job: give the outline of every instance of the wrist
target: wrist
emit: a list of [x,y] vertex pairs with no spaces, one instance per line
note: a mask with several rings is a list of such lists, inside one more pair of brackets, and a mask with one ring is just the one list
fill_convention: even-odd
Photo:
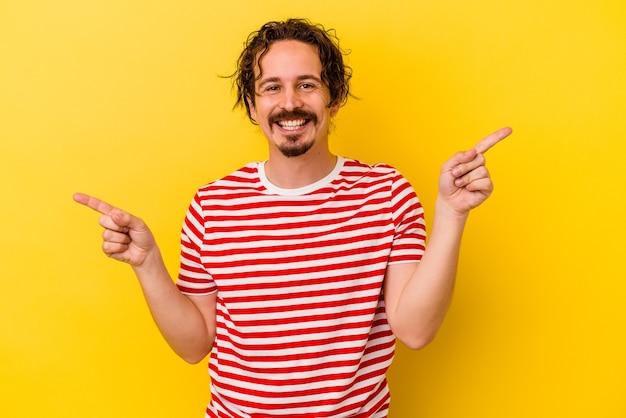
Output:
[[465,223],[469,215],[470,211],[460,211],[455,208],[451,205],[443,198],[439,195],[437,198],[435,208],[435,214],[439,216],[454,222],[454,221],[462,223]]
[[165,265],[159,250],[157,247],[152,250],[148,251],[144,259],[140,264],[132,265],[132,267],[139,279],[144,276],[151,276],[165,269]]

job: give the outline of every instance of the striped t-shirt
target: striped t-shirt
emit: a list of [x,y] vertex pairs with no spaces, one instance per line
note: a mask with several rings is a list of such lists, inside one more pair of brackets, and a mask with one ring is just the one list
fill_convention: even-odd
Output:
[[283,417],[288,418],[357,417],[387,417],[389,392],[385,376],[394,354],[395,339],[387,322],[382,294],[382,284],[387,264],[419,261],[424,251],[425,231],[422,207],[408,181],[395,168],[382,164],[373,166],[340,157],[334,170],[320,181],[300,189],[281,189],[271,184],[265,175],[263,163],[252,163],[223,178],[199,189],[190,205],[181,234],[181,266],[177,284],[182,293],[193,295],[217,293],[217,334],[209,362],[212,398],[206,412],[207,417]]

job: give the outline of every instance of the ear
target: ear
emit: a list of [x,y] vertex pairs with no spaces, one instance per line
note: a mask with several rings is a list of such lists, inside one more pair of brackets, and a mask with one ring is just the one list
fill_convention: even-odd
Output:
[[335,101],[335,103],[331,104],[330,109],[330,116],[333,117],[337,114],[341,106],[339,101]]
[[252,119],[257,120],[257,115],[253,100],[248,96],[246,96],[245,100],[248,105]]

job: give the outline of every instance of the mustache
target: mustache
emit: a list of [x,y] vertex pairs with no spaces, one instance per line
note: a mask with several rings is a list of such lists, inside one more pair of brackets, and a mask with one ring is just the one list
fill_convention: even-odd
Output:
[[274,124],[280,120],[295,119],[306,119],[310,120],[315,123],[317,123],[317,115],[314,113],[299,109],[295,109],[290,111],[283,110],[269,117],[268,120],[270,124]]

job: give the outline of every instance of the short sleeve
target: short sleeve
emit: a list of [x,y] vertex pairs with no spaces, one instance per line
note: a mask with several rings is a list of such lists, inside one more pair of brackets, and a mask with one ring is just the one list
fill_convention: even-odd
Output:
[[393,242],[389,260],[389,264],[408,262],[419,262],[425,250],[426,232],[423,208],[411,184],[398,172],[393,180],[392,187],[392,213],[395,230]]
[[190,295],[207,295],[218,290],[212,277],[203,264],[201,258],[201,253],[204,237],[205,225],[200,196],[197,192],[188,208],[181,232],[181,241],[180,268],[176,284],[178,288],[182,293]]

